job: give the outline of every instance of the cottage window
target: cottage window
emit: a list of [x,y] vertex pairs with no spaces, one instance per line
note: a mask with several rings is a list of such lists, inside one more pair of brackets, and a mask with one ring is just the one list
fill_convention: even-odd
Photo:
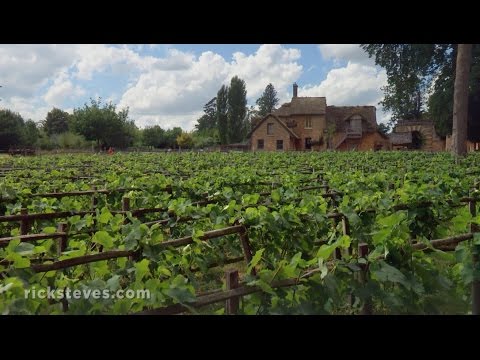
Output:
[[267,126],[267,135],[273,135],[273,125],[275,124],[271,123],[268,123]]
[[283,140],[277,140],[277,147],[276,145],[277,150],[283,150]]
[[362,118],[358,115],[356,115],[352,117],[350,121],[350,129],[356,132],[362,132]]
[[262,150],[260,149],[264,149],[264,139],[258,139],[257,144],[257,149]]
[[305,129],[311,129],[312,127],[312,120],[310,116],[308,116],[307,118],[306,116],[305,123]]

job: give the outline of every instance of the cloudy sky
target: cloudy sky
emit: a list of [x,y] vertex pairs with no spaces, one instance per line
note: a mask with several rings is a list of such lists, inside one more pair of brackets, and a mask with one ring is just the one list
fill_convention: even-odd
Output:
[[199,45],[103,45],[99,44],[29,45],[12,45],[0,45],[0,106],[18,112],[26,119],[41,121],[54,106],[70,112],[93,98],[101,97],[107,101],[113,101],[120,108],[129,107],[131,117],[139,127],[158,124],[165,128],[179,126],[187,130],[193,129],[196,120],[202,113],[203,105],[215,96],[220,86],[229,83],[232,76],[237,75],[246,81],[248,103],[253,105],[268,83],[272,83],[276,89],[281,103],[289,101],[292,95],[292,85],[295,81],[299,86],[299,96],[326,96],[327,105],[373,105],[377,107],[377,119],[382,122],[389,120],[378,104],[382,97],[381,87],[386,83],[386,72],[375,65],[358,45],[340,44],[308,45]]

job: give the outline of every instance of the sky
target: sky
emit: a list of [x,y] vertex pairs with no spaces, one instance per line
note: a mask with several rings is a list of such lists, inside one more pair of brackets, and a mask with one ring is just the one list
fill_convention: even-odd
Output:
[[277,91],[281,104],[291,100],[293,82],[298,83],[298,96],[326,96],[327,105],[347,106],[362,105],[372,105],[377,107],[377,122],[386,122],[390,119],[378,103],[383,97],[381,87],[387,84],[386,72],[374,63],[358,45],[352,44],[185,44],[113,45],[97,44],[0,45],[0,108],[7,108],[21,114],[25,120],[42,121],[54,106],[70,113],[99,96],[104,101],[112,101],[120,109],[128,107],[130,116],[140,128],[159,124],[164,129],[179,126],[188,131],[193,130],[197,119],[202,115],[204,104],[214,97],[222,84],[228,84],[233,76],[237,75],[246,82],[248,104],[252,106],[268,84],[272,83]]

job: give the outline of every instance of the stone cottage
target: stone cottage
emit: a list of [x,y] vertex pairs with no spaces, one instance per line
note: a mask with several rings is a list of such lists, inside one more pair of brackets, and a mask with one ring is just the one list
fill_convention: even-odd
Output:
[[445,138],[440,137],[437,133],[434,124],[433,120],[399,120],[390,136],[391,143],[394,150],[414,150],[437,151],[441,151],[445,150]]
[[267,115],[256,124],[249,135],[251,151],[324,150],[329,149],[338,150],[371,150],[390,149],[390,142],[387,136],[377,131],[376,112],[375,106],[327,106],[325,97],[298,97],[298,84],[293,84],[293,96],[291,102],[283,104],[280,108]]

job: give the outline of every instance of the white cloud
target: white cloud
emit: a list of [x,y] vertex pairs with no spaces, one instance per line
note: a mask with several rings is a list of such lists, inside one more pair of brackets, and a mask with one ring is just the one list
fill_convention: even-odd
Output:
[[91,81],[93,74],[110,70],[117,74],[127,74],[130,72],[150,71],[151,69],[168,70],[181,70],[186,69],[193,58],[192,54],[181,52],[175,49],[169,49],[167,58],[158,58],[151,56],[142,56],[133,50],[138,50],[138,46],[133,47],[125,46],[120,47],[95,44],[90,45],[79,45],[77,52],[79,59],[75,65],[77,70],[75,76],[79,79]]
[[232,62],[227,62],[221,55],[208,51],[202,53],[198,58],[191,54],[169,48],[169,55],[155,63],[149,70],[142,72],[137,81],[124,93],[119,105],[121,107],[129,106],[133,117],[139,126],[151,125],[155,123],[167,127],[175,120],[179,120],[178,124],[184,124],[188,130],[192,129],[196,119],[200,116],[204,104],[214,97],[222,84],[228,84],[231,78],[236,75],[246,81],[247,95],[251,103],[259,96],[270,81],[279,92],[279,97],[287,95],[286,85],[293,83],[301,74],[302,66],[296,62],[300,57],[300,51],[296,49],[287,49],[279,45],[263,45],[253,54],[248,56],[240,52],[234,52]]
[[0,48],[0,83],[3,87],[1,93],[2,98],[17,97],[23,97],[25,98],[33,96],[38,89],[47,83],[49,78],[53,77],[57,73],[71,66],[76,57],[75,50],[76,45],[2,45]]
[[44,95],[43,98],[47,104],[51,107],[55,107],[60,108],[65,100],[71,100],[84,95],[86,93],[84,89],[77,85],[74,85],[70,79],[68,78],[68,74],[65,72],[61,72],[56,78],[53,83]]
[[[214,96],[222,84],[228,84],[232,76],[237,75],[246,82],[248,102],[253,105],[268,83],[272,83],[276,89],[281,103],[290,100],[292,83],[299,79],[303,71],[300,50],[272,44],[262,45],[252,54],[235,52],[230,60],[209,50],[198,55],[188,52],[180,51],[169,45],[161,45],[164,49],[161,56],[154,56],[138,53],[142,50],[154,50],[158,45],[133,45],[117,46],[93,44],[77,45],[0,45],[0,85],[4,86],[0,91],[1,105],[21,113],[23,117],[41,121],[53,106],[59,107],[86,95],[96,98],[98,94],[89,94],[77,82],[96,81],[99,74],[107,74],[114,79],[122,79],[122,86],[106,94],[102,93],[102,97],[118,103],[118,108],[129,107],[131,116],[139,126],[158,124],[165,128],[179,126],[189,130],[193,128],[196,119],[201,116],[203,105]],[[359,46],[341,44],[337,45],[319,45],[319,50],[324,59],[333,59],[336,68],[329,71],[326,78],[319,83],[300,85],[299,96],[327,96],[327,104],[342,105],[377,105],[382,96],[380,88],[385,82],[385,74],[374,66],[372,62]],[[316,65],[312,65],[306,72],[312,71]],[[94,87],[95,92],[101,92],[101,88]],[[81,106],[73,103],[68,106]]]
[[317,85],[307,85],[299,89],[299,96],[325,96],[328,105],[346,106],[365,105],[372,105],[377,107],[377,119],[382,122],[386,120],[385,115],[380,109],[379,103],[384,95],[380,89],[386,84],[387,78],[385,71],[371,66],[348,62],[347,66],[330,70],[325,80]]
[[38,105],[38,103],[31,100],[20,97],[12,97],[0,103],[3,107],[19,113],[25,120],[31,119],[37,122],[44,120],[47,114],[51,109],[51,107]]
[[338,62],[340,60],[374,66],[374,60],[368,57],[367,53],[361,48],[359,44],[323,44],[318,46],[319,49],[323,58],[327,60],[332,59]]

